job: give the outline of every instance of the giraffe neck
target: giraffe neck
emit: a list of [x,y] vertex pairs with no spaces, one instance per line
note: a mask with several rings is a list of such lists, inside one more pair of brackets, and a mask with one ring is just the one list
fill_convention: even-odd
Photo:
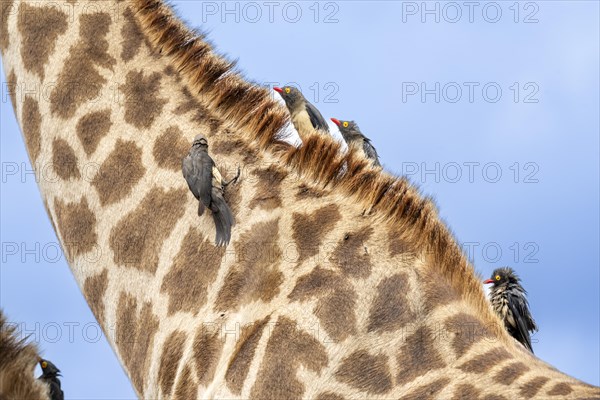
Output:
[[[504,330],[486,302],[476,275],[431,205],[406,183],[371,167],[355,150],[342,156],[335,141],[301,129],[303,147],[297,148],[278,142],[275,136],[286,124],[285,112],[263,89],[252,86],[230,70],[230,66],[194,35],[158,0],[89,3],[71,15],[44,2],[9,2],[10,13],[3,13],[0,45],[16,112],[33,166],[50,165],[58,179],[40,180],[40,190],[72,270],[90,306],[142,398],[175,397],[313,398],[430,396],[476,398],[506,392],[507,398],[559,394],[590,394],[598,391],[561,374],[518,347]],[[197,205],[181,176],[180,163],[196,134],[207,136],[211,154],[227,181],[242,166],[240,183],[228,187],[225,195],[237,220],[230,247],[218,249],[213,245],[214,229],[210,216],[197,217]],[[26,92],[26,84],[55,82],[45,99]]]

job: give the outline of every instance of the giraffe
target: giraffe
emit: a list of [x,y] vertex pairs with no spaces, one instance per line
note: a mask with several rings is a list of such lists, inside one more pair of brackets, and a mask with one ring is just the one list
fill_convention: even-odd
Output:
[[[289,122],[285,111],[266,90],[248,82],[203,37],[185,26],[162,0],[67,1],[69,8],[45,1],[12,0],[2,1],[0,48],[12,101],[34,171],[50,168],[55,179],[38,179],[44,203],[75,279],[140,398],[364,399],[420,399],[599,398],[600,389],[569,377],[527,352],[508,336],[487,302],[478,276],[430,201],[405,180],[371,167],[356,151],[341,152],[339,143],[315,132],[301,131],[302,147],[286,144],[281,133]],[[198,218],[196,204],[181,175],[180,163],[197,133],[207,136],[211,155],[227,180],[242,166],[242,178],[225,193],[237,221],[229,248],[215,248],[212,219]]]

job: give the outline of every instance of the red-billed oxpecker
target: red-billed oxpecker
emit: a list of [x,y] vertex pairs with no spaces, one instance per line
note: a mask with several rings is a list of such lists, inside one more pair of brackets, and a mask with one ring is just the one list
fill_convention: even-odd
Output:
[[327,123],[317,108],[308,101],[298,89],[290,86],[284,86],[283,88],[275,87],[274,88],[282,97],[290,113],[291,120],[294,126],[301,136],[306,132],[310,132],[313,128],[325,132],[329,132],[329,128]]
[[341,121],[335,118],[330,119],[337,125],[342,136],[349,147],[354,148],[358,151],[363,153],[366,158],[370,160],[374,166],[379,167],[381,166],[379,160],[378,155],[369,138],[366,137],[360,130],[357,124],[353,121]]
[[537,331],[537,327],[530,313],[525,289],[521,286],[520,281],[514,270],[508,267],[502,267],[494,270],[490,279],[484,281],[485,284],[493,284],[490,293],[490,299],[493,309],[500,317],[504,321],[505,327],[510,334],[525,347],[533,353],[531,343],[530,332]]

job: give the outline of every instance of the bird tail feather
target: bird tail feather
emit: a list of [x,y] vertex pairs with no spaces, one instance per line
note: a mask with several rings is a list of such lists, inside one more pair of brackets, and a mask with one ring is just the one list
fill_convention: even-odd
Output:
[[211,208],[216,231],[216,236],[215,240],[217,246],[225,246],[230,242],[231,234],[231,228],[236,224],[232,213],[221,193],[215,190],[213,192]]

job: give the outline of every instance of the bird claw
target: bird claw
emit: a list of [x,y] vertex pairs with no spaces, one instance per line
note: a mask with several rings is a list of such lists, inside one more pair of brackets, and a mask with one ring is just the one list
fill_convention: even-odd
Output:
[[237,183],[238,180],[240,176],[241,170],[239,165],[238,164],[237,172],[236,176],[229,181],[223,184],[224,187],[226,187],[230,184],[233,183]]

